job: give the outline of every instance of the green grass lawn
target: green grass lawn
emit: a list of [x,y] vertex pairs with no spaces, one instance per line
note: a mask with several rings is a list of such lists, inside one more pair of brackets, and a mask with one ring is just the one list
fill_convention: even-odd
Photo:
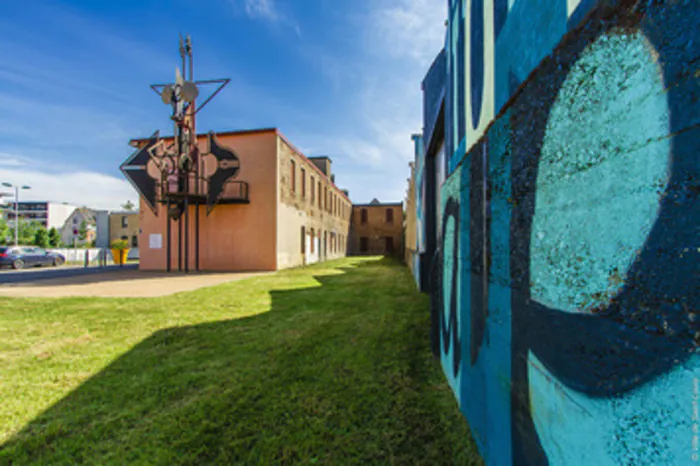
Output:
[[386,259],[351,258],[158,299],[0,299],[0,464],[106,464],[451,464],[481,464],[466,423],[429,348],[428,298],[416,292],[410,273],[402,264]]

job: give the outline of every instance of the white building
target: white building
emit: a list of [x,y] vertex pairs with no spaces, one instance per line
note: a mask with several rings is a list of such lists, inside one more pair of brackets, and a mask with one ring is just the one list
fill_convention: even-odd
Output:
[[[96,217],[95,212],[90,209],[84,208],[76,208],[66,220],[59,231],[61,236],[61,241],[66,245],[72,245],[76,244],[81,245],[85,243],[90,243],[96,239]],[[82,225],[85,224],[86,233],[84,239],[80,238]]]

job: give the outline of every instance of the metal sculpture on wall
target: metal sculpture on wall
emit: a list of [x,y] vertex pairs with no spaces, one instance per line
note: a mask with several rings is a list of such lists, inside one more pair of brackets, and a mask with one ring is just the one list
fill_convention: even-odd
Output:
[[[178,239],[177,255],[178,270],[183,270],[183,255],[185,272],[189,271],[189,224],[190,206],[194,206],[195,222],[195,238],[194,245],[195,255],[194,268],[199,271],[199,235],[200,223],[199,214],[200,206],[206,205],[207,217],[219,203],[248,203],[248,183],[237,181],[238,194],[230,199],[225,197],[226,188],[239,173],[240,161],[234,152],[218,143],[213,132],[208,135],[208,152],[201,152],[197,144],[195,117],[229,82],[230,78],[194,81],[192,46],[190,36],[184,39],[180,35],[180,54],[182,61],[182,72],[176,67],[174,83],[156,84],[150,86],[161,98],[163,103],[172,107],[173,136],[170,140],[161,139],[157,130],[148,140],[141,141],[137,149],[119,168],[155,215],[159,213],[158,204],[164,204],[168,219],[166,237],[167,270],[171,271],[171,230],[173,221],[177,223]],[[218,86],[198,107],[194,104],[200,93],[200,87],[213,84]]]
[[218,143],[214,133],[210,132],[208,136],[209,146],[209,153],[215,157],[217,169],[208,179],[209,183],[208,190],[207,204],[209,213],[219,201],[223,193],[225,186],[229,181],[237,176],[240,168],[240,161],[233,151],[222,146]]

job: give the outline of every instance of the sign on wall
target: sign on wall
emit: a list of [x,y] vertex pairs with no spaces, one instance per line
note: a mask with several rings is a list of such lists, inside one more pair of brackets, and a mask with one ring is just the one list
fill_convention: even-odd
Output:
[[162,234],[150,234],[149,237],[149,248],[152,249],[162,249]]

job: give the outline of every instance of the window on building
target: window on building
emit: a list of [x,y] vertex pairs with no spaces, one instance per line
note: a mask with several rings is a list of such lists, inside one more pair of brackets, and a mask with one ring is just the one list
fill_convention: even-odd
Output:
[[310,253],[312,253],[312,255],[315,251],[315,230],[312,228],[310,231]]
[[306,197],[306,172],[304,168],[300,168],[301,182],[301,197],[304,198]]
[[328,196],[328,188],[326,187],[324,187],[324,197],[325,209],[327,212],[329,207]]
[[366,237],[361,237],[360,240],[360,252],[368,252],[368,238]]
[[312,176],[310,176],[310,192],[311,204],[313,205],[315,202],[315,178]]
[[393,223],[394,219],[393,213],[393,209],[389,208],[385,211],[386,223]]
[[122,228],[127,228],[128,226],[128,217],[126,216],[122,216],[121,220],[121,224]]
[[125,235],[121,236],[121,238],[122,240],[127,241],[129,240],[128,236]]
[[305,252],[305,248],[306,230],[304,226],[302,226],[301,229],[301,247],[300,249],[302,254],[306,253]]
[[385,249],[386,253],[392,253],[394,252],[394,248],[393,237],[385,237]]
[[131,241],[133,249],[138,247],[138,235],[133,235],[132,237],[132,241]]
[[319,178],[318,187],[318,206],[320,210],[322,207],[322,190],[321,181]]
[[365,208],[361,209],[361,224],[366,224],[368,220],[368,213],[367,209],[363,209]]
[[296,164],[294,160],[291,160],[290,171],[290,189],[292,193],[296,193]]

